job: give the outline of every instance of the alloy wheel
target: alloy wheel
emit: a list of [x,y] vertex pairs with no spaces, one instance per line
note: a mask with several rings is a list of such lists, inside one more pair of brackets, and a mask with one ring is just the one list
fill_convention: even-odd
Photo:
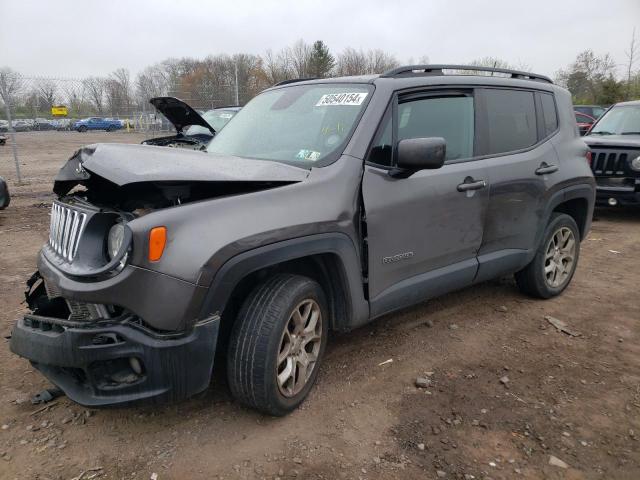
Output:
[[545,279],[548,285],[553,288],[557,288],[564,284],[572,273],[574,268],[577,243],[572,230],[566,227],[562,227],[554,232],[547,246],[545,255],[544,272]]
[[278,388],[282,395],[289,398],[298,394],[307,383],[316,367],[321,348],[323,321],[321,311],[317,301],[310,299],[305,299],[294,308],[286,324],[280,340],[276,371]]

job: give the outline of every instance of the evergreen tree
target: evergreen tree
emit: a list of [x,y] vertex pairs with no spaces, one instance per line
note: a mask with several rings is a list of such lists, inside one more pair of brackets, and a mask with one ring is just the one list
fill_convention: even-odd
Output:
[[335,60],[329,49],[323,41],[319,40],[313,43],[313,45],[310,57],[309,70],[312,76],[322,78],[329,76],[335,64]]

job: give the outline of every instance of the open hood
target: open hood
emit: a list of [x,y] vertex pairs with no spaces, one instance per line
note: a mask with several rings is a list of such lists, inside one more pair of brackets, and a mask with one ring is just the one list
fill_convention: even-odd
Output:
[[181,100],[174,97],[156,97],[149,100],[150,103],[172,123],[178,133],[182,133],[183,129],[192,125],[196,125],[201,126],[207,129],[215,136],[216,130],[208,124],[200,114],[186,103]]
[[180,183],[187,182],[244,183],[262,183],[285,184],[303,181],[309,174],[308,170],[272,161],[225,156],[190,150],[141,145],[123,144],[95,144],[80,149],[62,168],[54,180],[54,192],[59,195],[63,195],[76,185],[85,183],[95,176],[100,177],[119,187],[135,184],[162,182]]

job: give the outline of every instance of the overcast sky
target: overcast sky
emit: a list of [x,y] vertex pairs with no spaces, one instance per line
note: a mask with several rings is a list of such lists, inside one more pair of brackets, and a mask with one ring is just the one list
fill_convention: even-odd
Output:
[[189,56],[203,58],[210,54],[244,52],[262,54],[268,47],[277,50],[301,38],[310,43],[321,38],[335,54],[347,46],[366,49],[379,48],[392,53],[402,62],[427,55],[432,63],[462,63],[486,56],[495,56],[512,63],[528,65],[535,72],[551,75],[571,62],[580,51],[591,49],[598,54],[610,53],[622,69],[633,29],[640,45],[640,0],[467,0],[365,0],[255,0],[206,1],[184,0],[98,0],[84,1],[62,0],[0,0],[0,66],[8,66],[26,75],[83,77],[89,75],[105,75],[119,67],[126,67],[134,74],[146,66],[169,57]]

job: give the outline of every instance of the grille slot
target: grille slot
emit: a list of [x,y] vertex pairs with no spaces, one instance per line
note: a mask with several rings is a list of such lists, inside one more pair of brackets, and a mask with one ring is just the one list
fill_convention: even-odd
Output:
[[68,261],[72,261],[77,251],[80,238],[86,223],[87,215],[77,210],[65,206],[55,201],[52,206],[50,228],[49,244],[54,251]]
[[605,151],[593,149],[592,152],[592,170],[595,176],[627,176],[629,152],[621,151]]

